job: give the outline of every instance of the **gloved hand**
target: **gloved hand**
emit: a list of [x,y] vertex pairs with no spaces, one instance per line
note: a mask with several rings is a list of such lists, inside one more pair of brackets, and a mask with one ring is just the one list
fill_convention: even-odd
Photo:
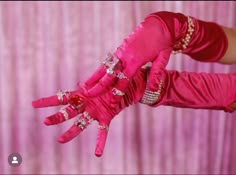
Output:
[[[124,39],[123,43],[118,47],[116,51],[108,56],[108,57],[103,63],[85,83],[87,91],[86,96],[94,96],[99,95],[106,91],[109,86],[114,85],[114,88],[119,90],[124,93],[129,84],[129,81],[142,66],[149,62],[153,62],[153,67],[155,67],[155,77],[157,78],[158,75],[166,65],[170,56],[174,42],[172,34],[169,31],[167,27],[161,20],[156,17],[148,16],[136,28],[128,37]],[[112,99],[114,103],[118,102],[122,97],[114,94]]]
[[69,104],[66,108],[62,109],[57,113],[46,118],[43,122],[47,125],[53,125],[58,124],[74,117],[80,114],[79,119],[75,124],[58,139],[59,142],[64,143],[69,141],[78,135],[82,130],[86,128],[91,121],[95,120],[99,122],[99,128],[95,152],[95,156],[101,156],[103,152],[108,131],[109,126],[112,119],[122,110],[132,104],[138,102],[142,98],[146,85],[146,78],[147,71],[141,68],[130,82],[127,91],[126,95],[121,99],[120,103],[113,108],[110,107],[110,99],[112,95],[109,91],[100,96],[92,98],[86,97],[83,94],[83,88],[85,87],[80,87],[79,90],[74,91],[70,92],[65,92],[59,91],[58,94],[50,97],[44,98],[39,99],[32,102],[33,107],[38,108],[53,106],[64,104],[64,105]]
[[[114,86],[115,89],[125,93],[127,86],[128,88],[129,81],[142,66],[149,62],[152,62],[148,86],[151,91],[156,91],[157,86],[160,82],[160,76],[165,68],[168,62],[171,53],[181,53],[189,55],[190,57],[199,61],[211,62],[219,60],[225,53],[228,46],[227,38],[221,26],[213,22],[207,22],[196,19],[192,17],[188,17],[180,13],[176,13],[163,11],[153,13],[147,16],[127,38],[125,38],[123,42],[117,49],[94,73],[85,83],[86,91],[86,96],[95,96],[105,92],[109,86]],[[114,104],[119,102],[122,97],[114,93],[112,100]]]

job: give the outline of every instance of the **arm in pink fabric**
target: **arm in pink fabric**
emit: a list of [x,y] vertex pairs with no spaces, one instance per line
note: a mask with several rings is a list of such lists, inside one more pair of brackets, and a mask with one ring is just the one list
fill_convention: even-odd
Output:
[[[110,100],[112,95],[109,91],[100,96],[92,98],[88,98],[83,96],[83,87],[76,91],[72,91],[69,99],[63,98],[63,104],[70,104],[64,109],[68,114],[67,119],[71,119],[78,115],[80,115],[79,119],[83,119],[84,124],[83,125],[84,127],[88,125],[91,121],[91,119],[98,121],[100,126],[109,126],[112,119],[122,110],[132,104],[138,102],[142,98],[146,85],[146,70],[142,69],[137,72],[133,79],[131,81],[126,94],[121,100],[119,104],[112,108],[110,106]],[[99,129],[96,146],[95,153],[96,156],[101,156],[104,149],[108,131],[104,129]],[[50,96],[52,97],[43,98],[33,101],[32,105],[36,108],[51,106],[56,106],[60,104],[56,96]],[[58,140],[59,142],[64,143],[69,141],[75,137],[83,130],[78,125],[74,124],[71,128],[62,135]],[[47,125],[52,125],[60,123],[66,121],[65,117],[62,112],[59,112],[46,118],[44,122]],[[79,109],[75,109],[72,105],[76,101],[83,105]]]
[[157,12],[149,15],[151,16],[159,18],[167,27],[170,33],[173,34],[174,42],[173,47],[173,51],[179,53],[187,54],[192,58],[199,61],[206,62],[215,62],[219,60],[219,59],[223,57],[228,47],[228,42],[227,37],[225,33],[220,25],[214,22],[206,21],[201,20],[191,16],[187,16],[183,14],[163,11],[161,12]]
[[161,86],[161,90],[155,103],[148,105],[155,107],[161,105],[171,106],[184,108],[205,109],[224,110],[227,112],[231,112],[235,111],[229,106],[236,101],[236,73],[227,73],[229,74],[219,73],[216,74],[210,73],[181,72],[176,71],[165,71],[166,77]]

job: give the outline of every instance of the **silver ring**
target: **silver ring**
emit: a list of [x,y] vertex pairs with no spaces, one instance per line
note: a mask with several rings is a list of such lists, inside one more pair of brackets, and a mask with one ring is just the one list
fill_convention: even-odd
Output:
[[109,131],[109,127],[106,125],[98,125],[98,129],[105,130]]
[[79,111],[80,108],[82,108],[80,107],[84,105],[83,101],[82,103],[77,105],[75,104],[70,104],[71,108],[73,108],[75,110]]
[[76,120],[75,126],[76,125],[82,130],[86,128],[87,127],[87,123],[85,119],[81,118],[80,119],[79,118],[77,122]]
[[59,90],[56,95],[57,95],[57,97],[59,101],[59,102],[63,103],[63,96],[67,96],[66,97],[68,100],[71,94],[70,92],[66,91],[65,92],[61,90]]
[[113,55],[114,54],[108,53],[107,55],[107,59],[106,57],[102,62],[103,65],[105,65],[110,68],[113,69],[115,66],[119,61],[120,60]]
[[112,68],[108,68],[107,70],[106,68],[106,73],[112,75],[114,75],[114,70]]
[[83,107],[83,103],[76,106],[77,105],[70,105],[72,108],[78,111],[79,110],[82,105]]
[[116,95],[121,96],[125,95],[125,93],[115,88],[113,88],[112,91],[113,95]]
[[118,78],[121,79],[127,79],[125,80],[129,81],[129,78],[125,76],[123,72],[119,72],[117,75]]
[[67,113],[66,109],[61,109],[59,112],[63,114],[65,120],[68,120],[69,118],[68,111]]
[[88,113],[89,112],[84,111],[86,112],[83,112],[84,117],[87,119],[89,124],[94,120]]
[[83,114],[85,118],[82,117],[78,119],[75,123],[76,127],[77,126],[82,130],[84,130],[87,126],[89,124],[94,120],[88,113],[88,112],[85,111]]

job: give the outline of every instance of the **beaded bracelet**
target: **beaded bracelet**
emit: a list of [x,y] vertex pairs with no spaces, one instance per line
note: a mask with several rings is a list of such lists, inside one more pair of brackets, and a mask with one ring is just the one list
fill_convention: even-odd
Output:
[[158,90],[156,91],[151,91],[147,88],[149,87],[146,87],[144,94],[141,100],[140,99],[140,103],[146,104],[148,105],[152,105],[156,103],[159,98],[159,97],[161,93],[162,88],[163,80],[160,80],[159,87],[158,85]]
[[174,50],[171,52],[174,54],[180,53],[185,49],[187,48],[190,41],[192,35],[194,31],[194,24],[192,18],[188,16],[187,19],[188,17],[188,28],[187,32],[185,36],[182,40],[175,44],[173,48]]

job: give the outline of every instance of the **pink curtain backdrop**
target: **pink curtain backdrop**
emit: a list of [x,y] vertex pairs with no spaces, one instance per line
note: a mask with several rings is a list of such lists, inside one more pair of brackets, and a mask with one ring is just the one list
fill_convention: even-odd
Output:
[[[97,123],[93,124],[74,140],[66,144],[59,144],[56,139],[73,124],[73,120],[56,126],[44,126],[43,118],[58,111],[61,107],[55,107],[43,109],[32,109],[31,101],[38,98],[55,94],[59,89],[68,90],[75,90],[77,82],[86,80],[98,66],[107,52],[114,51],[122,41],[149,13],[163,10],[183,13],[203,20],[214,21],[222,25],[231,27],[236,25],[236,2],[230,1],[144,1],[125,1],[121,2],[115,1],[92,2],[88,1],[69,2],[63,1],[55,2],[5,2],[1,1],[0,6],[0,95],[1,99],[0,106],[0,173],[11,174],[161,174],[236,174],[236,115],[219,111],[184,109],[161,106],[157,108],[153,108],[139,104],[131,106],[120,113],[112,122],[104,154],[101,158],[94,157],[94,153],[97,131]],[[236,71],[236,66],[230,65],[213,64],[196,62],[183,55],[172,55],[167,68],[182,71],[211,72],[232,72]],[[19,167],[12,167],[7,163],[8,155],[14,152],[21,154],[23,161]]]

